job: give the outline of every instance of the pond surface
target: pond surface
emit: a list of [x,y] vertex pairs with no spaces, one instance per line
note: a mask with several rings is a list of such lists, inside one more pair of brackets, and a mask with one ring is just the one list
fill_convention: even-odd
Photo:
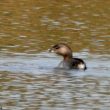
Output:
[[[70,0],[47,0],[43,1],[39,0],[5,0],[0,2],[0,105],[3,110],[109,110],[110,106],[110,30],[110,1],[100,0],[84,1],[78,0],[74,1]],[[73,55],[76,57],[82,58],[87,64],[88,69],[85,71],[67,70],[59,69],[55,69],[59,63],[63,59],[58,56],[47,51],[51,46],[59,42],[63,42],[69,44],[73,51]]]

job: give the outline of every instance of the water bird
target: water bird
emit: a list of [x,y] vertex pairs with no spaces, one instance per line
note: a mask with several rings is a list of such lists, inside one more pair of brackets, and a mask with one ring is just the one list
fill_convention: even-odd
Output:
[[86,64],[82,59],[78,58],[74,58],[72,53],[72,49],[66,44],[64,43],[60,43],[58,44],[57,44],[53,46],[49,49],[49,52],[53,52],[63,57],[63,61],[60,62],[59,66],[64,68],[67,69],[71,69],[86,70],[87,69]]

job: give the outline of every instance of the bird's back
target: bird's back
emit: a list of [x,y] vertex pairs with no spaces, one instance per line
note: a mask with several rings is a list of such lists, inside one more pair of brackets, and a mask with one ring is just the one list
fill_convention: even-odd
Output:
[[82,69],[86,70],[87,68],[85,63],[82,59],[78,58],[73,58],[72,61],[72,67],[75,69]]

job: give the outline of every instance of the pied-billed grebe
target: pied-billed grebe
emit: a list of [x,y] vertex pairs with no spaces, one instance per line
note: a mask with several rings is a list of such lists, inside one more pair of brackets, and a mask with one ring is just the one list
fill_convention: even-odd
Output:
[[63,56],[64,60],[63,58],[63,61],[59,64],[63,66],[63,68],[70,69],[79,69],[86,70],[87,68],[85,62],[81,59],[77,58],[73,58],[72,54],[72,50],[71,49],[68,45],[63,43],[58,43],[60,44],[57,44],[51,47],[49,51],[52,52],[53,52],[59,55]]

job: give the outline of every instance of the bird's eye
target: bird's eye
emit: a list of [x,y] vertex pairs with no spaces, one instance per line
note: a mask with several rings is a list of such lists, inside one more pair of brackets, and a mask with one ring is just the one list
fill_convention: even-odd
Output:
[[59,49],[61,47],[58,45],[56,45],[52,48]]
[[57,47],[54,49],[59,49],[61,47]]

